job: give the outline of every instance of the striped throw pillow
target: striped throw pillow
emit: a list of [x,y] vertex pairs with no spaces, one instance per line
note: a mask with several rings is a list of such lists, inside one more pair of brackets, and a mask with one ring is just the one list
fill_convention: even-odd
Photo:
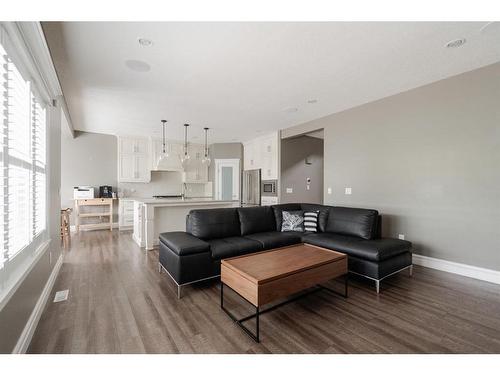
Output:
[[304,228],[305,232],[317,232],[319,211],[305,211],[303,215],[304,215]]

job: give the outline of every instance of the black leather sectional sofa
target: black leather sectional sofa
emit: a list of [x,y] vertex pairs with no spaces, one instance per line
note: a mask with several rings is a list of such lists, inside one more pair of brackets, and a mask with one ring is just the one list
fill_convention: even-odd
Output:
[[[165,269],[178,286],[178,296],[181,297],[181,286],[219,276],[221,259],[304,242],[348,254],[348,267],[350,272],[361,275],[375,281],[378,294],[381,279],[400,271],[409,268],[411,275],[412,265],[411,242],[389,238],[381,238],[381,217],[376,210],[318,205],[314,204],[296,203],[271,206],[236,208],[192,210],[186,218],[186,232],[169,232],[160,234],[159,251],[159,270]],[[297,211],[319,211],[318,233],[281,232],[282,211]]]

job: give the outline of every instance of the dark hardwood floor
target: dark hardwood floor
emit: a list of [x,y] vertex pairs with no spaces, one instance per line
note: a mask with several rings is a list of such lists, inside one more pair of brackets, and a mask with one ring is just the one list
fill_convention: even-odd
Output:
[[[95,231],[72,236],[72,246],[66,253],[63,265],[29,348],[29,353],[500,353],[500,286],[464,277],[415,266],[413,278],[404,272],[382,282],[381,294],[377,295],[372,284],[365,279],[351,278],[349,299],[320,291],[261,316],[261,343],[257,344],[241,331],[219,308],[219,283],[213,281],[186,288],[184,297],[179,301],[176,296],[176,288],[166,273],[158,273],[158,251],[144,252],[132,241],[130,233]],[[228,290],[226,306],[242,316],[253,310]],[[70,289],[69,298],[66,302],[52,303],[55,291]],[[343,283],[333,281],[328,286],[341,288]]]

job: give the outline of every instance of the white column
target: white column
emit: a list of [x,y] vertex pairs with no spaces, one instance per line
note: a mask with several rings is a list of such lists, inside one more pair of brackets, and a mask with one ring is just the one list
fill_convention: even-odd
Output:
[[146,250],[153,250],[155,234],[155,223],[154,219],[155,213],[155,209],[154,205],[146,204],[144,206],[144,224],[145,228],[144,232],[145,236],[145,246]]

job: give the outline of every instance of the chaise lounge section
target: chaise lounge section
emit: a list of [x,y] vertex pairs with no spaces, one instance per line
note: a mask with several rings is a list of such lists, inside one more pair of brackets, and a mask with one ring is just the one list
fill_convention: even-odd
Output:
[[[348,272],[360,275],[375,281],[377,294],[380,290],[380,281],[389,276],[408,268],[411,276],[412,266],[411,243],[403,240],[381,237],[381,217],[376,210],[298,203],[272,206],[216,209],[192,210],[186,218],[186,232],[169,232],[160,234],[159,261],[159,270],[165,269],[177,285],[180,299],[183,286],[220,276],[220,261],[226,258],[301,243],[308,243],[348,254]],[[281,232],[283,211],[319,211],[317,232]]]

